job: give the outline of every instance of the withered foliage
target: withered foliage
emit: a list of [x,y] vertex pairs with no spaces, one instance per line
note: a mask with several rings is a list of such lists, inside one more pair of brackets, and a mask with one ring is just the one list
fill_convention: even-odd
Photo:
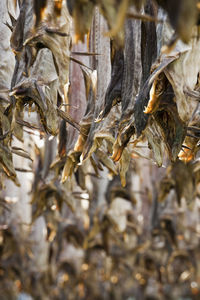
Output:
[[0,111],[0,299],[59,299],[79,300],[108,299],[125,300],[200,299],[200,158],[199,154],[200,138],[200,37],[199,30],[200,2],[196,0],[161,1],[157,0],[3,0],[0,8]]

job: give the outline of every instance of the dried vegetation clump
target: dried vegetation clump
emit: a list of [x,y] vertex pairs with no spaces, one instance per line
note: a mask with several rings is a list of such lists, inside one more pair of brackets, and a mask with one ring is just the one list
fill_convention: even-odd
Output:
[[199,32],[200,2],[196,0],[137,0],[42,0],[3,0],[0,6],[0,181],[1,188],[0,201],[0,295],[1,300],[16,299],[61,299],[78,300],[109,299],[144,300],[156,299],[187,300],[200,298],[200,250],[199,246],[200,232],[200,161],[199,150],[200,128],[200,36]]

